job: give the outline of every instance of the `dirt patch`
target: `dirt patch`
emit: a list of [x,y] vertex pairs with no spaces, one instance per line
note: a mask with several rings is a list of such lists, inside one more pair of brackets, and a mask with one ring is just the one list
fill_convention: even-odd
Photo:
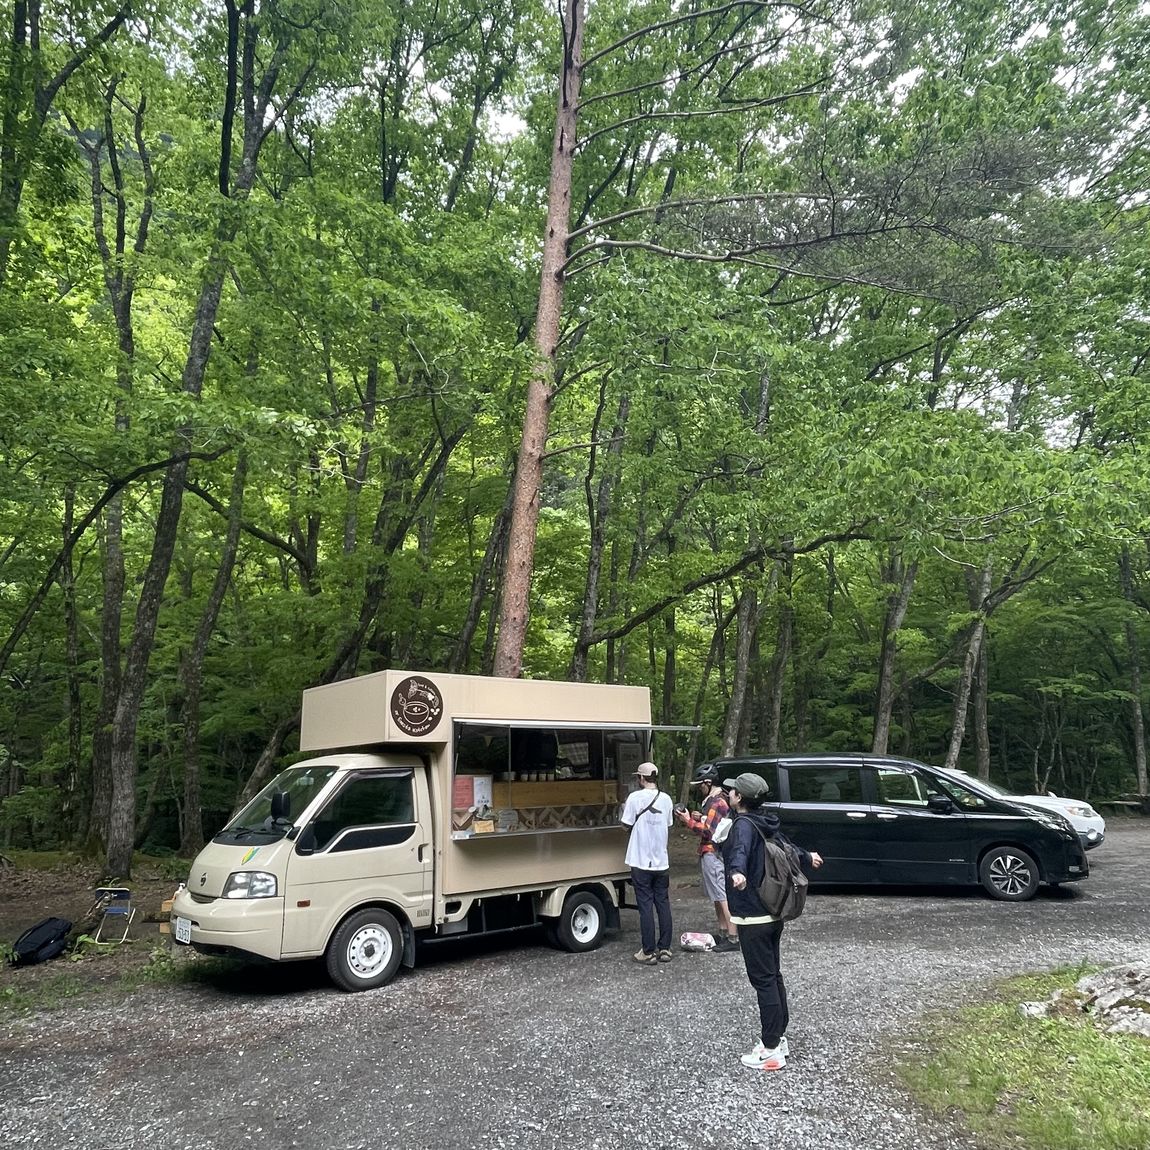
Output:
[[61,993],[50,997],[69,996],[117,983],[127,974],[147,964],[155,947],[165,944],[169,936],[160,933],[161,903],[173,895],[178,883],[172,877],[172,862],[138,865],[135,877],[127,883],[136,912],[125,943],[114,947],[94,946],[77,939],[95,930],[94,893],[100,882],[99,868],[88,862],[64,861],[48,867],[36,866],[32,863],[0,863],[0,945],[9,946],[29,927],[50,915],[72,920],[74,951],[37,966],[14,968],[0,961],[0,999],[19,1000],[28,995],[42,995],[52,986]]

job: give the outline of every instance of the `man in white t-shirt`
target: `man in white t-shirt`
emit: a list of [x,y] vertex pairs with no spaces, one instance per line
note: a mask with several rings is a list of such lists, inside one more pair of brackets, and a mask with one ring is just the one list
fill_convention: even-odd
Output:
[[[621,815],[621,822],[632,829],[624,861],[630,867],[640,918],[642,949],[633,956],[635,961],[648,966],[671,961],[672,924],[669,891],[668,831],[673,821],[673,801],[658,786],[657,767],[646,761],[635,771],[641,787],[628,796]],[[658,919],[658,935],[656,939],[656,915]]]

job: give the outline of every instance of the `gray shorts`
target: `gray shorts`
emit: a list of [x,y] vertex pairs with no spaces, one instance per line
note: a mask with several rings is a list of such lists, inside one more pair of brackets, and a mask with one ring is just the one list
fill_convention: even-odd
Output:
[[700,856],[700,864],[703,890],[706,897],[714,902],[726,901],[727,897],[725,882],[725,870],[721,857],[716,853],[709,853]]

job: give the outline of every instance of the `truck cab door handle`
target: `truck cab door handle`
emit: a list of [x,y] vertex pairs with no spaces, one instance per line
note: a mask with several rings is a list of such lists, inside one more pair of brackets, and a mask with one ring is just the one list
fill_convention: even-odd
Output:
[[425,862],[424,856],[424,852],[429,844],[422,843],[418,845],[417,858],[420,863]]
[[867,817],[867,812],[861,811],[847,811],[846,813],[848,818],[855,819],[863,819]]

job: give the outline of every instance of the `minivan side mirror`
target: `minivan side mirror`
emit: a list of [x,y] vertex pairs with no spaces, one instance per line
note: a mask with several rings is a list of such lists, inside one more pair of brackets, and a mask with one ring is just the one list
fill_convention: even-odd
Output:
[[927,808],[936,813],[950,813],[955,809],[955,805],[947,796],[935,793],[928,796],[927,801]]
[[290,818],[291,797],[286,791],[274,792],[271,797],[270,812],[273,823]]

